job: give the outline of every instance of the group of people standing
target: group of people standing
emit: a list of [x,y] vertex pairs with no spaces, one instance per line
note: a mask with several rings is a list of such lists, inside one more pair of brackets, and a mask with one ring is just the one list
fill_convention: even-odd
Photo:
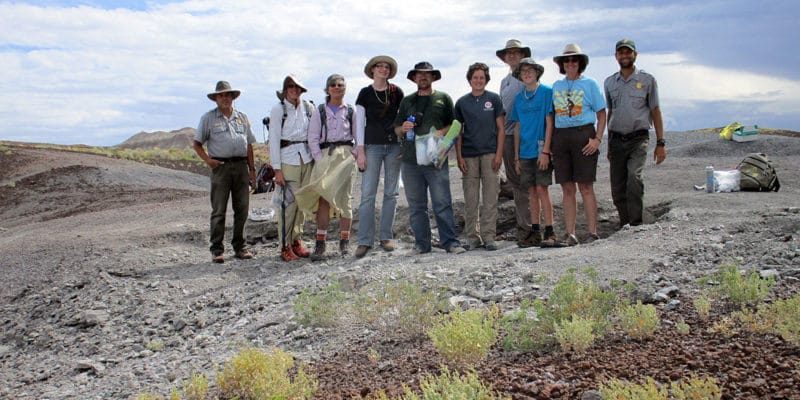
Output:
[[[364,257],[376,243],[385,251],[395,251],[393,230],[401,170],[415,240],[411,255],[429,253],[433,246],[428,205],[430,201],[439,233],[439,247],[456,255],[473,248],[498,249],[495,241],[500,170],[503,165],[515,198],[518,243],[519,247],[576,245],[577,191],[581,191],[590,239],[597,239],[597,204],[593,188],[603,132],[608,122],[612,193],[622,224],[642,224],[643,170],[646,158],[649,127],[653,125],[657,134],[656,163],[661,163],[666,156],[656,81],[652,76],[634,67],[636,48],[634,42],[625,38],[616,44],[616,56],[621,70],[605,81],[605,96],[594,79],[582,76],[590,59],[576,44],[568,44],[561,55],[552,58],[565,78],[549,86],[539,82],[545,68],[533,60],[531,50],[514,38],[495,54],[509,66],[509,74],[503,78],[499,95],[485,89],[491,75],[485,63],[470,64],[466,74],[471,90],[454,103],[448,94],[433,88],[433,83],[441,79],[441,72],[423,60],[406,74],[418,89],[406,96],[398,86],[389,82],[398,72],[397,62],[387,55],[375,56],[366,63],[363,73],[374,82],[360,90],[355,106],[344,103],[345,77],[334,73],[325,82],[326,103],[316,106],[300,97],[308,90],[294,75],[286,76],[269,120],[270,158],[283,199],[290,198],[279,214],[281,257],[287,262],[303,257],[324,258],[330,218],[339,217],[339,253],[349,254],[352,209],[350,194],[355,168],[362,172],[356,257]],[[253,135],[248,117],[232,107],[232,101],[241,93],[222,80],[208,97],[218,105],[201,118],[193,148],[211,169],[211,261],[224,263],[224,223],[228,197],[232,197],[234,224],[232,244],[236,258],[247,259],[254,257],[245,247],[243,232],[248,210],[248,186],[254,182]],[[414,135],[432,132],[443,137],[456,119],[463,127],[454,147],[464,189],[466,245],[457,238],[447,161],[440,166],[418,164]],[[563,189],[565,235],[559,240],[553,227],[553,208],[548,189],[554,179]],[[313,252],[305,248],[301,236],[307,215],[315,215],[317,227]],[[374,212],[381,171],[383,175],[383,196],[380,216]]]

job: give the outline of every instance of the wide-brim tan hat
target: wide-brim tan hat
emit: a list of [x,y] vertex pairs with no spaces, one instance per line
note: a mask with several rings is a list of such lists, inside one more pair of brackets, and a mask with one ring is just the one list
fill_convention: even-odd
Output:
[[496,55],[503,61],[505,62],[504,57],[507,50],[513,49],[519,49],[523,51],[523,57],[528,58],[532,57],[532,53],[530,48],[523,46],[520,40],[515,39],[511,39],[507,41],[507,42],[504,48],[496,51]]
[[282,88],[282,92],[285,93],[288,84],[291,83],[297,86],[301,91],[301,93],[303,93],[307,92],[307,89],[302,83],[296,76],[290,74],[286,76],[283,82]]
[[410,70],[407,75],[407,79],[414,81],[415,74],[418,72],[431,72],[433,75],[433,81],[437,81],[441,79],[441,72],[438,70],[433,68],[432,64],[426,61],[423,61],[415,64],[414,69]]
[[384,55],[380,55],[374,57],[369,60],[364,69],[364,73],[371,79],[373,78],[373,73],[372,71],[375,65],[382,62],[389,64],[390,68],[388,79],[392,79],[396,75],[398,67],[396,60],[389,56]]
[[582,73],[588,65],[589,61],[588,55],[584,54],[581,49],[577,44],[571,43],[566,45],[561,55],[552,57],[554,62],[559,65],[559,71],[561,74],[565,74],[565,71],[563,67],[563,63],[561,59],[565,57],[576,56],[580,57],[583,61],[579,63],[580,66],[578,71]]
[[239,97],[241,93],[239,90],[232,89],[231,85],[226,81],[218,81],[216,85],[215,91],[207,94],[207,97],[212,101],[216,101],[216,95],[223,93],[233,93],[234,95],[233,100]]

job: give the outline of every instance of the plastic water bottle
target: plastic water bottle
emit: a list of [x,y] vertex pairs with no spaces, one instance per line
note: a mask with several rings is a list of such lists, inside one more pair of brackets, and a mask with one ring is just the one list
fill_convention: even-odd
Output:
[[715,189],[714,173],[714,169],[713,166],[708,166],[705,168],[706,176],[706,192],[709,193],[714,193]]
[[[412,129],[407,132],[406,133],[406,141],[408,141],[413,142],[415,139],[415,135],[413,127]],[[414,115],[410,115],[407,119],[407,121],[414,123],[416,123],[416,119]]]

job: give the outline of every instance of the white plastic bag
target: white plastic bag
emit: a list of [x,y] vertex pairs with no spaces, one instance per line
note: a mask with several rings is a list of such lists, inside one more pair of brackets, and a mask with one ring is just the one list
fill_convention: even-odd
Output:
[[714,178],[716,185],[716,192],[735,192],[740,190],[740,171],[736,169],[732,170],[714,171]]
[[433,162],[433,157],[436,153],[437,143],[435,134],[430,134],[426,135],[417,135],[415,138],[415,144],[417,164],[423,166],[431,165]]

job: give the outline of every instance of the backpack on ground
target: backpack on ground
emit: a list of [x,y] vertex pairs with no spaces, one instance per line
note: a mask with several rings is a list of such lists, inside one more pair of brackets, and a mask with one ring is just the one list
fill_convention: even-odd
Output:
[[740,190],[745,191],[779,191],[780,185],[776,172],[771,162],[765,154],[761,153],[750,153],[740,162],[737,168],[740,172]]
[[270,163],[264,163],[259,169],[256,175],[256,186],[253,192],[255,194],[272,192],[275,187],[275,172],[273,168]]

